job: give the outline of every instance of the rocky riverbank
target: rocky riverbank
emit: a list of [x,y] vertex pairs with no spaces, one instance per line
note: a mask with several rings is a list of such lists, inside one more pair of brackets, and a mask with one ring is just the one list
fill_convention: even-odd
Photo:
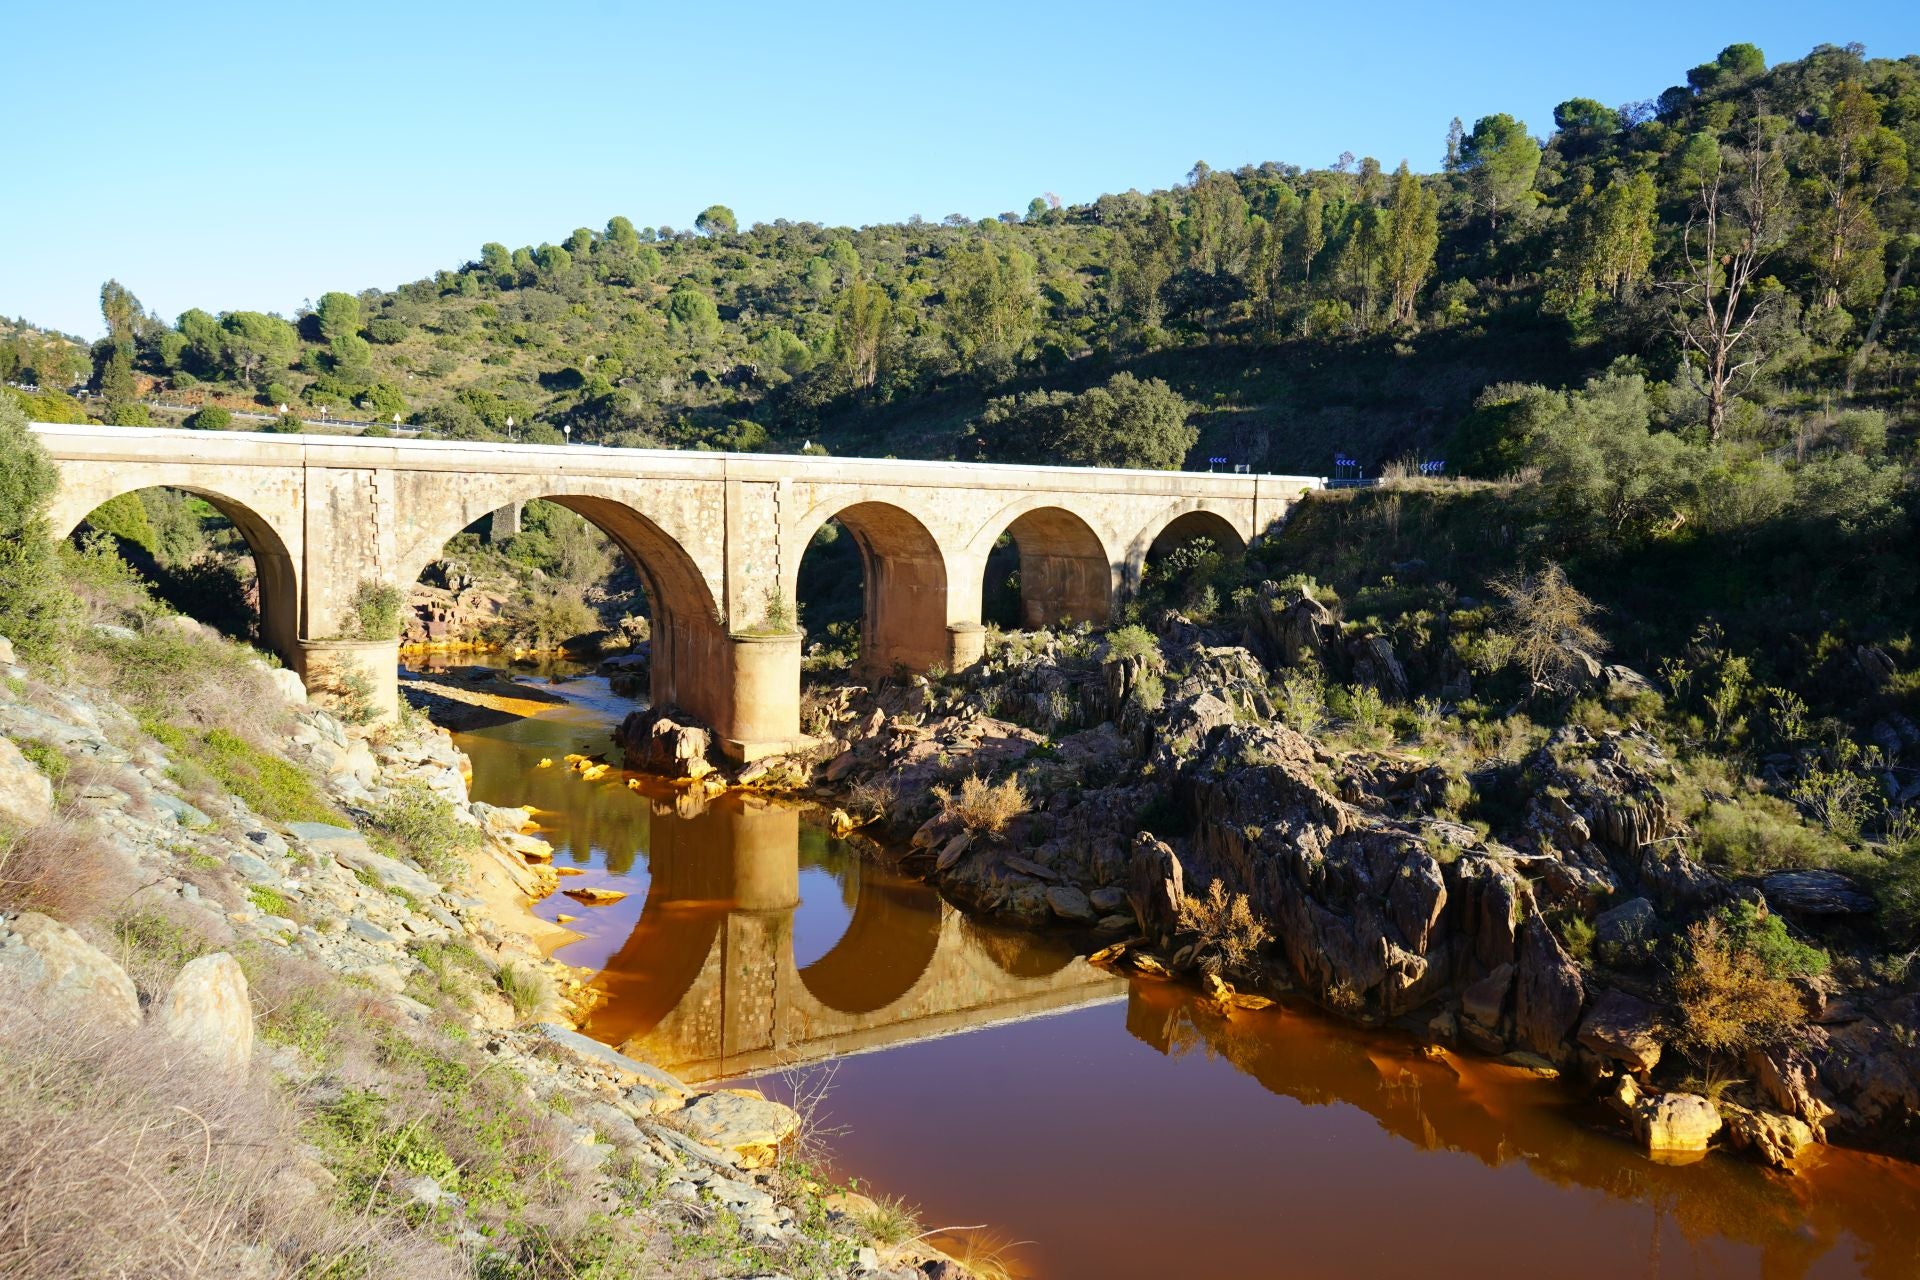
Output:
[[[1818,1140],[1920,1155],[1920,993],[1866,959],[1875,899],[1850,877],[1823,869],[1737,876],[1703,862],[1671,796],[1688,784],[1661,741],[1634,718],[1650,685],[1632,670],[1591,663],[1577,691],[1596,708],[1588,718],[1455,757],[1380,734],[1304,734],[1286,722],[1291,672],[1335,670],[1384,704],[1407,703],[1423,685],[1466,698],[1473,677],[1461,663],[1400,652],[1382,635],[1345,635],[1321,601],[1266,585],[1260,628],[1223,636],[1170,612],[1148,633],[1103,638],[1084,631],[1008,637],[978,666],[951,679],[812,684],[804,706],[817,751],[752,765],[733,780],[807,790],[841,804],[840,821],[910,850],[905,861],[961,906],[1035,927],[1081,930],[1105,964],[1186,975],[1229,1003],[1242,992],[1303,995],[1355,1019],[1530,1066],[1605,1096],[1647,1150],[1681,1158],[1728,1145],[1783,1169]],[[1837,960],[1788,979],[1739,978],[1792,1002],[1775,1035],[1730,1035],[1717,1053],[1686,1020],[1677,994],[1690,927],[1748,929],[1781,948],[1818,940]],[[638,712],[622,730],[631,764],[687,778],[711,769],[703,730],[667,713]],[[1446,710],[1436,699],[1421,708],[1438,723]]]
[[[201,1061],[300,1120],[284,1162],[234,1196],[239,1220],[254,1193],[374,1222],[376,1239],[355,1244],[375,1275],[403,1255],[432,1261],[404,1274],[504,1274],[546,1252],[573,1259],[652,1256],[649,1274],[962,1275],[954,1264],[917,1245],[878,1246],[861,1228],[877,1207],[857,1195],[835,1198],[787,1155],[803,1118],[751,1092],[698,1090],[571,1029],[592,998],[587,978],[546,956],[568,934],[526,910],[559,883],[529,813],[470,802],[465,761],[443,730],[410,715],[405,724],[359,728],[306,701],[296,682],[261,668],[238,677],[234,697],[292,700],[260,714],[286,731],[281,751],[255,749],[228,732],[163,721],[19,664],[0,640],[0,981],[8,985],[15,1064],[32,1061],[41,1031],[134,1035],[164,1047],[154,1071]],[[271,1259],[325,1260],[304,1242],[272,1237],[284,1205],[213,1249],[232,1274],[287,1275]],[[180,660],[233,664],[230,647],[177,627],[163,641]],[[149,638],[129,632],[102,641],[131,649]],[[390,1114],[389,1099],[428,1110]]]

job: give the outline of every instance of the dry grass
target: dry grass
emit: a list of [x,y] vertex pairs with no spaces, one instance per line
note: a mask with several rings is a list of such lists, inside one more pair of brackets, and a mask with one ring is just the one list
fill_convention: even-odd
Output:
[[989,784],[977,775],[971,775],[962,781],[958,793],[941,785],[930,788],[944,815],[956,818],[969,831],[998,834],[1013,820],[1029,811],[1030,802],[1018,778],[1010,777],[998,785]]
[[43,1013],[25,991],[3,993],[9,1016],[0,1022],[0,1274],[15,1280],[74,1280],[81,1277],[293,1276],[375,1276],[422,1280],[461,1274],[455,1255],[384,1222],[335,1217],[299,1156],[298,1118],[260,1079],[233,1080],[205,1070],[204,1060],[162,1034],[98,1028]]
[[0,908],[9,911],[36,911],[72,924],[99,919],[136,891],[139,883],[133,865],[107,845],[90,820],[74,815],[64,815],[23,833],[0,837]]
[[1183,893],[1179,906],[1179,926],[1199,934],[1202,947],[1216,951],[1227,968],[1240,971],[1254,959],[1259,947],[1271,939],[1271,934],[1265,923],[1255,917],[1246,894],[1228,894],[1222,881],[1215,879],[1210,883],[1205,899]]

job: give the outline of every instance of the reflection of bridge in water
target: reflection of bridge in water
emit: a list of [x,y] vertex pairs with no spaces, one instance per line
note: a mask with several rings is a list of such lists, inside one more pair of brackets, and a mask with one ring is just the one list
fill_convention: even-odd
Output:
[[1084,963],[1068,947],[971,921],[925,885],[855,861],[835,870],[845,890],[851,880],[851,918],[839,940],[815,961],[801,966],[795,956],[795,914],[800,905],[801,815],[793,806],[738,793],[651,828],[650,887],[638,922],[597,980],[608,998],[585,1028],[599,1040],[625,1046],[693,1081],[751,1074],[1123,997],[1125,983]]

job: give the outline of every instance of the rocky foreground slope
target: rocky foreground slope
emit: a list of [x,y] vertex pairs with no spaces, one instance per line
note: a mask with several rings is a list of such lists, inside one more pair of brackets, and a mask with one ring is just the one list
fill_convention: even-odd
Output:
[[[698,1090],[573,1032],[569,1021],[589,996],[580,975],[543,958],[544,925],[524,909],[555,882],[527,813],[469,802],[462,758],[445,733],[421,722],[370,732],[309,704],[289,675],[252,668],[230,696],[274,703],[261,716],[288,731],[282,755],[220,731],[164,722],[23,666],[0,640],[0,971],[10,1014],[0,1036],[0,1271],[10,1276],[153,1275],[961,1275],[958,1267],[921,1248],[878,1248],[861,1226],[879,1211],[861,1196],[834,1195],[793,1159],[799,1115],[757,1095]],[[226,648],[173,618],[98,642],[189,662]]]

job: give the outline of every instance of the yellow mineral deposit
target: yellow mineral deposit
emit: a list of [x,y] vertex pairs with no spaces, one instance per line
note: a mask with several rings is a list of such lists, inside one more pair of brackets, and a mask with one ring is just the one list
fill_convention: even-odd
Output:
[[583,886],[578,888],[564,890],[565,895],[587,906],[607,905],[621,900],[628,896],[625,892],[600,886]]

